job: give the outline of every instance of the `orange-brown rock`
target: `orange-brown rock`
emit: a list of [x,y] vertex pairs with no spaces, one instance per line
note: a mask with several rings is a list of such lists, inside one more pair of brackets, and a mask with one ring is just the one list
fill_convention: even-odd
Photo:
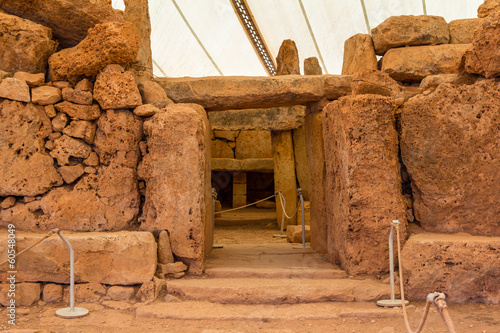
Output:
[[77,2],[69,0],[54,0],[48,1],[42,0],[16,1],[2,0],[0,3],[0,8],[6,12],[36,22],[52,29],[54,36],[64,48],[70,47],[74,46],[84,39],[87,34],[88,29],[92,28],[97,24],[106,22],[119,21],[123,20],[123,16],[121,12],[113,9],[110,2],[106,0],[81,0]]
[[111,286],[107,291],[107,296],[108,296],[113,300],[118,300],[116,301],[124,300],[128,300],[132,298],[135,294],[135,292],[134,287],[130,286],[129,287],[119,286]]
[[474,31],[482,24],[483,20],[475,18],[477,19],[462,19],[450,21],[448,25],[450,32],[450,39],[449,44],[468,44],[472,43]]
[[143,208],[143,213],[139,220],[141,230],[165,230],[169,232],[172,251],[174,255],[188,265],[191,273],[201,274],[205,253],[205,242],[210,243],[212,205],[210,179],[210,128],[205,110],[199,106],[193,105],[174,104],[167,107],[144,122],[144,130],[147,137],[148,153],[142,160],[139,174],[146,182],[146,201]]
[[485,0],[484,3],[479,6],[477,11],[479,19],[480,18],[484,18],[496,13],[500,12],[500,0]]
[[276,60],[276,64],[277,66],[276,71],[276,75],[285,75],[300,74],[300,70],[299,61],[298,51],[294,41],[288,39],[283,41],[280,47]]
[[465,57],[465,69],[468,73],[479,74],[487,78],[491,78],[500,76],[500,52],[498,51],[500,46],[500,13],[494,18],[485,20],[483,24],[475,30],[471,49],[466,52]]
[[100,104],[101,108],[106,110],[111,109],[117,109],[134,108],[142,104],[142,99],[134,78],[131,72],[128,71],[123,73],[118,71],[108,72],[102,71],[97,77],[94,87],[94,99]]
[[43,301],[48,303],[57,302],[61,302],[63,297],[63,290],[62,285],[49,283],[49,284],[44,285],[43,289],[42,296]]
[[0,83],[0,98],[6,98],[12,100],[29,103],[31,99],[29,86],[27,85],[25,81],[14,78],[4,78]]
[[89,105],[82,105],[76,104],[66,101],[54,105],[59,112],[62,112],[70,116],[70,117],[82,120],[95,120],[99,118],[101,114],[99,106],[97,104]]
[[57,113],[56,115],[51,121],[53,131],[57,132],[61,132],[66,126],[68,122],[68,116],[64,113]]
[[447,45],[426,46],[422,46],[391,49],[385,54],[382,60],[382,70],[398,81],[413,82],[418,82],[428,75],[445,74],[457,74],[461,73],[460,66],[463,56],[470,46],[470,44],[445,44]]
[[49,68],[53,81],[62,80],[66,80],[75,83],[86,77],[94,77],[105,67],[110,64],[118,64],[123,66],[136,59],[139,47],[139,42],[137,34],[132,24],[128,22],[120,23],[114,21],[109,23],[99,24],[93,28],[89,29],[87,37],[74,47],[62,50],[52,55],[49,59]]
[[473,85],[453,86],[449,84],[442,84],[434,91],[429,94],[416,96],[405,103],[401,115],[401,149],[402,157],[412,181],[414,213],[416,219],[426,230],[440,232],[467,232],[479,235],[491,235],[500,236],[500,174],[496,171],[500,170],[500,130],[499,83],[486,79]]
[[92,122],[80,120],[73,120],[68,126],[63,129],[63,133],[71,137],[82,139],[88,143],[92,145],[96,130],[96,125]]
[[372,36],[376,54],[383,55],[390,49],[405,46],[431,45],[444,44],[448,44],[450,36],[448,25],[443,17],[426,15],[415,16],[411,15],[403,15],[399,16],[391,16],[372,30]]
[[239,135],[236,139],[236,143],[235,154],[236,159],[257,158],[272,158],[271,135],[270,131],[241,131]]
[[[147,232],[128,232],[124,231],[103,233],[93,232],[84,232],[78,233],[65,231],[64,234],[74,249],[75,263],[75,282],[82,283],[98,283],[114,285],[131,285],[143,283],[152,279],[156,268],[156,243],[152,234]],[[56,234],[24,253],[24,260],[18,260],[16,266],[17,272],[16,281],[38,281],[69,284],[69,249]],[[43,237],[46,233],[39,233],[16,231],[18,250],[23,250]],[[7,256],[7,232],[3,231],[0,235],[0,248],[2,252],[0,260],[4,260]],[[1,271],[0,276],[3,282],[7,273]]]
[[100,164],[108,165],[112,162],[132,168],[136,168],[140,155],[139,143],[142,139],[143,133],[142,122],[140,118],[127,110],[107,110],[105,114],[97,121],[97,130],[94,142],[95,150],[99,155]]
[[84,174],[84,168],[82,164],[76,164],[78,165],[70,166],[63,166],[58,169],[58,171],[61,175],[63,179],[66,184],[70,184],[74,182],[81,176]]
[[83,79],[75,85],[74,90],[77,91],[85,91],[92,92],[93,90],[93,84],[87,79]]
[[352,81],[352,95],[361,94],[375,94],[394,98],[402,103],[404,99],[403,87],[386,73],[377,70],[369,72],[359,73],[353,76]]
[[155,106],[150,104],[144,104],[135,108],[133,112],[136,115],[142,117],[149,117],[157,113],[159,110],[160,109]]
[[347,95],[351,93],[351,87],[352,77],[348,75],[322,75],[323,79],[323,97],[330,100],[334,100]]
[[[16,283],[14,295],[13,299],[15,300],[15,305],[25,307],[30,306],[39,300],[41,292],[41,287],[39,283]],[[7,308],[10,304],[11,297],[8,296],[10,287],[10,284],[6,283],[2,283],[0,286],[0,304]],[[6,278],[1,280],[7,282]],[[16,282],[18,281],[16,275]]]
[[59,165],[68,165],[71,157],[85,159],[91,154],[92,148],[88,145],[82,141],[68,136],[64,135],[59,138],[54,140],[55,148],[50,152],[50,156],[56,159]]
[[391,220],[400,220],[404,236],[406,221],[406,208],[401,191],[400,167],[398,157],[398,137],[395,127],[395,103],[393,98],[376,95],[355,95],[342,98],[329,104],[323,111],[323,133],[325,148],[326,174],[326,198],[328,229],[328,250],[331,260],[338,255],[341,265],[350,275],[363,274],[378,274],[388,271],[388,238]]
[[500,273],[500,263],[498,259],[500,255],[500,237],[493,237],[473,236],[464,233],[449,234],[423,233],[412,235],[406,243],[402,252],[403,273],[405,285],[405,294],[409,299],[422,300],[430,293],[436,291],[445,293],[449,302],[480,302],[496,304],[500,303]]
[[[0,69],[9,72],[15,72],[22,71],[32,73],[44,73],[47,65],[47,61],[50,55],[55,52],[57,43],[52,40],[52,30],[44,26],[16,16],[10,15],[0,11],[0,43],[1,47],[0,56]],[[5,2],[17,3],[17,1],[0,1],[0,9],[3,7]]]
[[26,72],[19,71],[19,72],[14,73],[13,78],[24,81],[28,84],[29,87],[36,87],[44,85],[45,81],[45,74],[43,73],[36,73],[34,74]]
[[167,231],[163,230],[159,233],[158,242],[158,263],[164,264],[173,263],[174,263],[174,259],[171,248],[170,242],[170,238]]
[[54,167],[54,160],[45,152],[44,139],[52,132],[50,121],[43,108],[30,103],[25,105],[19,102],[4,100],[0,105],[0,133],[2,133],[2,140],[0,140],[0,196],[34,196],[44,193],[54,186],[62,184],[62,179]]
[[315,57],[309,57],[304,60],[304,74],[307,75],[322,75],[322,69],[317,58]]
[[215,140],[211,140],[211,157],[214,158],[228,158],[233,159],[235,158],[235,154],[233,150],[229,145],[228,142],[222,140],[214,139]]
[[32,102],[36,104],[43,105],[47,105],[54,104],[60,101],[62,97],[61,95],[61,91],[59,88],[48,86],[42,86],[40,87],[36,87],[31,90],[32,96]]
[[344,46],[344,51],[342,71],[342,75],[352,75],[363,72],[377,70],[378,68],[377,60],[372,38],[369,34],[356,34],[345,41]]
[[71,102],[76,104],[87,105],[91,105],[93,100],[93,96],[91,91],[79,90],[74,89],[70,88],[66,88],[62,89],[62,98],[66,101]]
[[165,90],[157,83],[153,81],[143,81],[138,84],[139,91],[142,97],[142,102],[145,104],[150,104],[155,106],[160,109],[163,108],[169,104],[173,104],[173,101],[167,97]]
[[419,88],[423,91],[430,88],[436,87],[443,83],[449,83],[453,85],[464,85],[473,84],[477,81],[477,76],[468,74],[440,74],[436,75],[430,75],[424,78],[421,82]]

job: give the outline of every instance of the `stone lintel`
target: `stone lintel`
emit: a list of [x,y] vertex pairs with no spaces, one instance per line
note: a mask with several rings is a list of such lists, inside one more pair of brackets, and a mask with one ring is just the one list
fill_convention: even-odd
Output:
[[253,109],[231,110],[212,112],[208,112],[209,121],[213,130],[222,130],[226,131],[243,130],[289,130],[300,127],[304,124],[306,106],[296,105],[298,106],[292,106],[269,108]]
[[241,159],[219,158],[212,158],[211,163],[211,167],[212,171],[242,171],[265,172],[274,172],[273,158],[259,158]]

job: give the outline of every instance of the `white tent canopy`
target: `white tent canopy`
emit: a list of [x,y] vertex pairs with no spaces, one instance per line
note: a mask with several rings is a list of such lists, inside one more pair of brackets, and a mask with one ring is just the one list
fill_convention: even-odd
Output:
[[[244,30],[232,5],[230,0],[149,0],[149,7],[152,30],[152,48],[154,75],[162,77],[236,75],[263,76],[267,73]],[[356,33],[368,33],[361,0],[246,0],[251,12],[272,57],[276,58],[280,45],[284,39],[293,39],[297,45],[302,68],[304,59],[310,57],[318,57],[323,68],[323,73],[340,74],[342,67],[344,41]],[[422,15],[426,6],[427,14],[441,16],[448,22],[456,19],[477,18],[477,9],[484,0],[364,0],[368,22],[372,29],[390,16],[405,15]],[[113,0],[113,8],[124,9],[123,0]]]

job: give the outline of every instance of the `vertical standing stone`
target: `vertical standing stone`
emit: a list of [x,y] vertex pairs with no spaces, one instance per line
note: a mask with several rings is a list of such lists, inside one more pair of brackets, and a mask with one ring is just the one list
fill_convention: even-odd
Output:
[[304,74],[307,75],[322,75],[322,69],[317,58],[315,57],[309,57],[311,58],[306,58],[304,61]]
[[[297,205],[296,183],[295,168],[293,144],[291,131],[272,131],[272,137],[273,156],[274,166],[274,174],[275,190],[282,192],[286,200],[286,212],[290,217],[293,213]],[[281,205],[277,203],[277,217],[278,225],[281,225],[282,215]],[[285,226],[291,224],[296,224],[296,216],[290,220],[285,219]]]
[[299,57],[297,48],[295,42],[291,40],[284,40],[280,47],[278,55],[276,59],[277,69],[276,75],[283,75],[300,74]]
[[327,233],[326,212],[325,189],[325,168],[324,145],[322,129],[322,112],[306,113],[305,123],[307,158],[309,172],[310,188],[309,196],[310,202],[310,218],[311,240],[311,245],[316,252],[327,253]]
[[131,22],[135,27],[139,36],[140,43],[137,61],[133,62],[129,66],[138,82],[151,79],[153,70],[152,65],[151,36],[151,26],[149,12],[148,0],[124,0],[125,6],[125,20]]
[[247,172],[235,172],[233,176],[233,198],[232,207],[235,208],[240,207],[246,205],[247,201]]
[[351,75],[362,72],[370,71],[378,69],[377,61],[372,39],[370,35],[366,34],[356,34],[345,41],[344,46],[344,54],[342,71],[342,75]]
[[331,103],[324,109],[323,120],[323,129],[325,146],[327,215],[329,232],[329,254],[337,252],[342,266],[350,275],[363,274],[378,274],[388,271],[388,238],[391,220],[399,220],[403,239],[405,239],[406,221],[406,209],[401,192],[400,167],[398,157],[398,137],[395,127],[395,103],[393,98],[374,95],[355,95],[344,97]]
[[303,191],[303,196],[306,201],[310,200],[310,185],[308,165],[307,159],[306,136],[306,132],[304,126],[300,127],[292,130],[295,163],[296,175],[299,186]]

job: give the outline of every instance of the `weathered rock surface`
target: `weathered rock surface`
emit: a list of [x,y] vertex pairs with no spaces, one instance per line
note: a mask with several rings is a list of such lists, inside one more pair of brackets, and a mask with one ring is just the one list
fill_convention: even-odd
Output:
[[480,18],[484,18],[489,16],[498,12],[500,12],[500,1],[498,0],[486,0],[485,2],[478,7],[478,17]]
[[436,87],[444,83],[449,83],[453,85],[466,85],[473,84],[477,81],[477,76],[472,75],[468,74],[440,74],[438,75],[431,75],[424,78],[421,82],[419,88],[423,91],[430,88]]
[[[223,139],[227,141],[234,142],[236,141],[236,139],[240,132],[239,131],[229,130],[213,130],[213,134],[214,138]],[[209,120],[210,118],[210,113],[209,115]]]
[[323,79],[324,79],[323,84],[323,97],[331,100],[335,100],[339,98],[347,95],[351,93],[351,89],[352,77],[348,75],[322,75]]
[[377,60],[372,38],[369,34],[356,34],[345,41],[344,46],[344,54],[342,70],[342,75],[352,75],[363,72],[377,70],[378,68]]
[[63,129],[63,133],[71,137],[83,139],[85,141],[90,144],[94,143],[93,142],[96,130],[96,125],[92,122],[81,120],[73,120],[68,126]]
[[377,70],[369,72],[359,73],[353,76],[352,83],[352,95],[361,94],[375,94],[394,98],[401,103],[404,101],[404,96],[403,87],[400,85],[386,73]]
[[133,112],[136,115],[142,117],[148,117],[153,115],[157,113],[159,110],[160,109],[155,106],[150,104],[144,104],[135,108]]
[[143,133],[142,122],[139,117],[127,110],[107,110],[105,114],[97,121],[97,130],[94,143],[96,152],[98,153],[101,164],[108,165],[112,162],[132,168],[136,168],[140,155],[139,143],[142,139]]
[[[79,283],[89,282],[116,285],[132,285],[147,282],[153,277],[156,267],[156,243],[152,234],[147,232],[131,232],[122,231],[111,233],[101,233],[91,232],[82,233],[64,232],[65,236],[73,246],[75,257],[75,281]],[[59,237],[52,236],[27,252],[22,260],[17,261],[17,281],[39,281],[69,284],[69,250]],[[44,234],[16,231],[18,250],[22,250],[42,238]],[[0,248],[2,249],[1,260],[7,259],[7,233],[3,231],[0,235]],[[0,272],[1,279],[5,281],[5,272]]]
[[92,150],[92,148],[88,145],[82,141],[70,137],[64,134],[63,136],[55,140],[54,139],[55,148],[50,152],[50,156],[56,159],[59,165],[68,165],[70,157],[82,158],[84,159],[88,157]]
[[450,32],[450,39],[449,44],[469,44],[473,42],[473,35],[475,30],[482,24],[483,20],[479,19],[461,19],[457,20],[453,20],[448,24]]
[[210,128],[205,110],[197,105],[174,105],[168,106],[159,113],[144,122],[144,129],[147,139],[149,153],[142,159],[139,176],[146,181],[146,200],[140,220],[142,230],[165,230],[169,232],[172,251],[175,256],[190,266],[190,272],[201,275],[203,265],[205,249],[205,240],[212,229],[204,229],[211,227],[211,209],[212,205],[210,179]]
[[2,139],[0,143],[0,196],[35,196],[46,192],[53,186],[62,185],[62,179],[55,169],[53,159],[45,152],[44,139],[52,132],[50,121],[43,109],[30,103],[26,105],[22,103],[5,100],[0,103],[0,131]]
[[253,158],[240,160],[228,158],[213,158],[211,161],[211,169],[215,171],[244,171],[253,172],[273,172],[274,168],[274,163],[272,158]]
[[52,29],[54,36],[59,42],[63,48],[74,46],[84,39],[87,34],[87,30],[94,27],[98,23],[117,21],[121,21],[123,17],[122,13],[113,9],[110,2],[106,0],[87,0],[75,2],[68,0],[52,0],[48,2],[43,0],[23,1],[10,1],[6,0],[0,2],[0,8],[8,13],[22,17],[41,24]]
[[[287,241],[290,243],[302,243],[302,225],[288,225],[286,231]],[[310,226],[306,224],[305,229],[305,242],[309,242],[311,241],[310,236]]]
[[52,55],[49,59],[49,66],[50,72],[54,81],[61,80],[66,80],[75,83],[83,78],[96,76],[100,70],[110,64],[118,64],[123,66],[136,59],[139,47],[139,41],[137,33],[132,24],[128,22],[121,23],[115,22],[99,24],[89,30],[87,36],[77,46],[62,50]]
[[[16,306],[22,306],[26,307],[31,305],[36,302],[40,299],[41,287],[39,283],[17,283],[15,290],[15,298],[14,296]],[[10,297],[8,297],[10,285],[5,283],[0,285],[0,304],[6,307],[10,304]],[[5,278],[1,280],[6,281]],[[16,277],[16,283],[17,281],[17,275]]]
[[97,77],[94,87],[94,98],[100,105],[102,109],[114,109],[135,108],[142,104],[142,99],[133,76],[131,72],[125,72],[123,73],[116,71],[107,73],[102,71]]
[[150,104],[155,106],[160,109],[165,107],[170,104],[173,104],[173,101],[169,98],[168,98],[166,93],[164,89],[157,83],[153,81],[143,81],[138,84],[138,86],[142,99],[143,104]]
[[300,69],[298,51],[294,41],[288,39],[283,41],[280,47],[276,60],[276,64],[277,66],[276,71],[276,75],[289,75],[296,74],[300,75]]
[[50,283],[43,286],[42,297],[43,301],[49,303],[58,302],[62,301],[63,295],[63,289],[61,285],[57,284],[52,284]]
[[170,238],[167,231],[163,230],[162,230],[159,235],[158,242],[158,263],[165,264],[172,263],[174,262],[174,258],[172,252],[170,242]]
[[29,103],[31,99],[29,86],[25,83],[27,82],[14,78],[4,78],[0,83],[0,98],[4,98],[17,101]]
[[[80,283],[75,285],[74,295],[75,297],[75,301],[79,302],[98,303],[105,294],[106,296],[106,288],[102,284],[98,283]],[[70,299],[70,286],[64,288],[63,295],[63,301],[67,303]]]
[[343,98],[328,105],[323,112],[323,133],[325,148],[326,174],[326,201],[328,225],[328,252],[333,261],[338,253],[342,267],[351,275],[362,274],[378,274],[388,271],[388,249],[387,240],[391,220],[400,220],[402,233],[405,234],[406,217],[406,208],[401,191],[400,165],[398,159],[398,138],[395,126],[395,99],[374,95],[356,95]]
[[413,200],[415,217],[426,230],[440,232],[467,232],[480,235],[500,236],[500,174],[496,171],[500,170],[500,130],[499,83],[486,79],[473,85],[455,86],[443,83],[433,92],[427,95],[419,95],[406,102],[401,114],[401,151],[403,160],[412,179]]
[[64,88],[62,91],[62,98],[66,101],[71,102],[76,104],[87,105],[91,105],[93,100],[93,96],[91,91],[79,90],[74,89],[70,88]]
[[[0,53],[0,69],[9,72],[13,72],[22,71],[32,73],[44,73],[47,65],[47,61],[50,55],[55,52],[57,43],[52,40],[52,30],[44,26],[19,17],[0,12],[0,45],[2,45],[2,49]],[[13,3],[18,2],[6,1],[0,2],[0,10],[4,7],[6,2]]]
[[11,207],[15,205],[16,202],[16,198],[11,196],[8,197],[2,200],[1,204],[0,202],[0,206],[2,209],[6,209]]
[[491,78],[500,76],[500,55],[499,51],[500,43],[500,22],[498,19],[500,15],[499,13],[495,19],[488,19],[484,21],[484,23],[475,30],[471,49],[466,52],[465,57],[465,69],[468,73],[479,74],[487,78]]
[[64,113],[57,113],[55,117],[51,120],[51,123],[53,131],[57,132],[61,132],[66,126],[68,123],[68,116]]
[[309,57],[304,60],[304,75],[322,75],[322,69],[317,58],[315,57]]
[[239,135],[236,139],[236,143],[235,154],[236,159],[259,158],[272,158],[273,156],[271,142],[271,135],[270,131],[241,131]]
[[132,298],[135,294],[135,291],[133,287],[115,286],[111,286],[107,291],[107,296],[108,296],[113,300],[117,301],[124,300],[128,300]]
[[14,73],[13,78],[24,81],[28,84],[29,87],[36,87],[44,85],[45,81],[45,74],[43,73],[36,73],[34,74],[26,72],[19,71],[19,72]]
[[[306,135],[305,126],[300,127],[292,130],[292,134],[294,154],[296,174],[298,185],[302,190],[303,196],[305,200],[309,200],[310,196],[310,179],[309,174],[307,156],[306,139]],[[297,215],[299,220],[301,215]]]
[[409,15],[403,15],[399,16],[391,16],[372,30],[372,36],[376,54],[379,55],[384,55],[389,49],[404,46],[432,45],[445,44],[449,42],[450,37],[448,25],[443,17],[426,15],[417,16]]
[[54,104],[60,101],[62,97],[60,89],[55,87],[47,86],[43,86],[35,88],[31,89],[32,95],[32,99],[33,103],[46,106],[44,105]]
[[65,113],[73,118],[84,120],[95,120],[99,118],[101,114],[100,108],[97,104],[89,105],[82,105],[76,104],[66,101],[54,105],[58,111]]
[[63,179],[66,184],[71,184],[81,176],[84,174],[84,168],[82,164],[76,164],[78,165],[70,166],[63,166],[58,169],[58,171],[61,175]]
[[446,44],[448,45],[422,46],[392,49],[385,54],[382,60],[382,70],[398,81],[413,82],[418,82],[428,75],[445,74],[460,74],[460,64],[465,53],[469,48],[471,44]]
[[216,139],[211,141],[211,157],[214,158],[227,158],[234,159],[235,155],[233,150],[226,141]]
[[261,109],[229,110],[223,111],[209,112],[208,115],[212,129],[225,131],[230,130],[288,130],[302,126],[304,122],[305,112],[305,106],[296,106]]
[[409,299],[420,300],[424,299],[430,292],[435,291],[444,292],[447,296],[447,301],[454,302],[479,302],[500,304],[500,272],[499,260],[500,254],[500,237],[489,237],[473,236],[464,233],[450,234],[423,233],[410,236],[402,251],[403,273],[405,284],[405,294]]

